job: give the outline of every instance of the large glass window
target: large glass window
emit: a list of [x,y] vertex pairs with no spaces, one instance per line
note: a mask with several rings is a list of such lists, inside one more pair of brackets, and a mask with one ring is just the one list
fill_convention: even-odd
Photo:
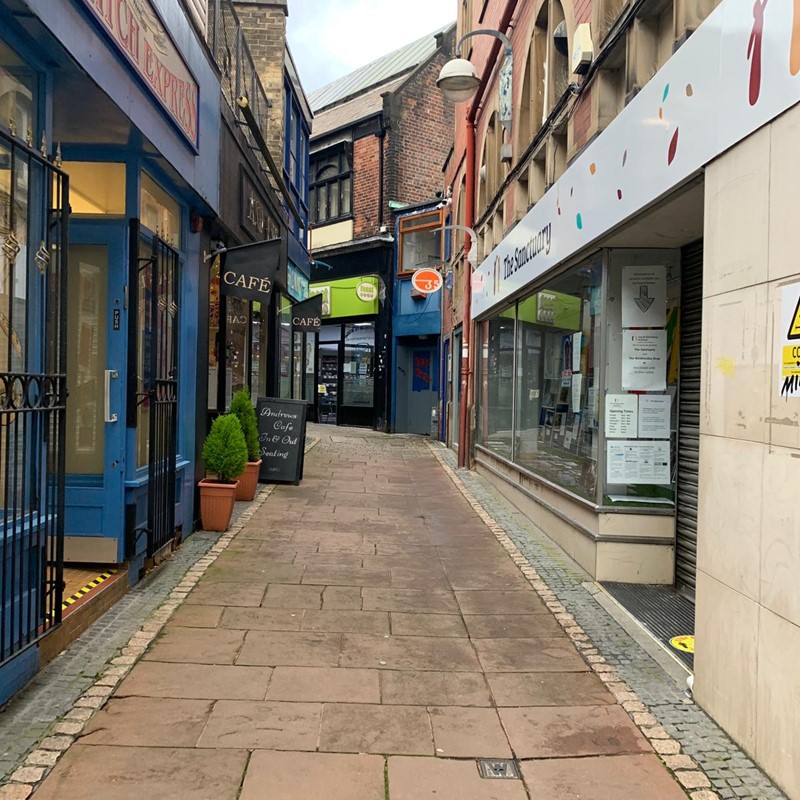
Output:
[[351,216],[351,206],[352,188],[350,160],[346,143],[312,156],[310,168],[310,197],[309,202],[311,223],[322,224]]
[[481,426],[478,443],[530,471],[589,500],[596,500],[596,479],[599,442],[598,415],[598,387],[602,262],[598,259],[574,269],[481,324],[480,385]]
[[266,309],[259,301],[253,301],[252,306],[251,352],[251,373],[250,388],[252,401],[256,404],[258,396],[266,396],[267,360],[268,351],[267,347],[268,329]]
[[250,342],[249,320],[250,302],[229,295],[226,299],[227,312],[226,317],[226,355],[225,408],[229,408],[233,393],[248,387],[250,382],[247,371],[248,353]]
[[286,295],[280,295],[279,332],[279,397],[288,399],[292,397],[292,360],[291,299]]
[[608,262],[608,301],[606,306],[607,364],[605,375],[605,470],[602,503],[610,507],[671,508],[674,503],[677,466],[677,433],[679,361],[680,265],[676,251],[642,250],[611,250]]
[[108,215],[125,216],[125,190],[126,184],[125,163],[77,162],[63,162],[63,170],[68,173],[70,180],[70,206],[73,214],[90,215]]
[[158,235],[165,241],[176,248],[180,248],[181,239],[180,216],[180,206],[173,198],[146,173],[141,173],[140,216],[142,225]]
[[37,77],[35,72],[21,59],[17,53],[0,39],[0,120],[6,125],[14,130],[19,137],[38,143],[40,133],[37,118]]
[[442,261],[444,257],[442,227],[444,219],[442,209],[401,219],[399,226],[400,240],[399,272],[408,273],[422,266],[431,265]]

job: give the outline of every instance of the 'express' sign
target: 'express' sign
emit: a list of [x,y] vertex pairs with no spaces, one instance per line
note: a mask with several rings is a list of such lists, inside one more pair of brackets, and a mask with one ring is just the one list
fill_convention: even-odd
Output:
[[199,91],[198,86],[177,48],[163,26],[150,0],[82,0],[147,84],[151,91],[195,148],[198,144],[198,121]]

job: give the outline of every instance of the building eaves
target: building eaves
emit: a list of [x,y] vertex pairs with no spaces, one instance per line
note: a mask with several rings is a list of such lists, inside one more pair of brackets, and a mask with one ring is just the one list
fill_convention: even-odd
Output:
[[310,97],[310,104],[315,113],[354,96],[411,70],[418,64],[431,56],[436,50],[436,35],[449,29],[449,25],[433,32],[372,62],[313,92]]
[[381,112],[383,108],[383,95],[394,91],[405,79],[401,77],[384,83],[352,99],[317,113],[312,124],[312,139],[316,139],[337,130],[348,126]]

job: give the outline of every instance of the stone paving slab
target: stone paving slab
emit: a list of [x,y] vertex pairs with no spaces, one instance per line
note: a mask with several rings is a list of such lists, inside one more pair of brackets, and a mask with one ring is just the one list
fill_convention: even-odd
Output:
[[167,747],[145,747],[141,748],[76,745],[71,747],[36,793],[36,800],[86,800],[88,794],[101,791],[104,800],[141,800],[145,798],[162,798],[172,800],[236,800],[248,759],[248,752],[241,750],[204,751]]
[[379,756],[360,754],[300,753],[256,751],[250,760],[240,800],[346,800],[385,800],[384,759]]

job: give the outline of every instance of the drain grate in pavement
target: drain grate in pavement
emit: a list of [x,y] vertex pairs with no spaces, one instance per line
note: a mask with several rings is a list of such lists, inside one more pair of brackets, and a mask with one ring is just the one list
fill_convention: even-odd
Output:
[[520,779],[520,774],[515,761],[508,759],[478,759],[478,768],[480,776],[485,779]]

